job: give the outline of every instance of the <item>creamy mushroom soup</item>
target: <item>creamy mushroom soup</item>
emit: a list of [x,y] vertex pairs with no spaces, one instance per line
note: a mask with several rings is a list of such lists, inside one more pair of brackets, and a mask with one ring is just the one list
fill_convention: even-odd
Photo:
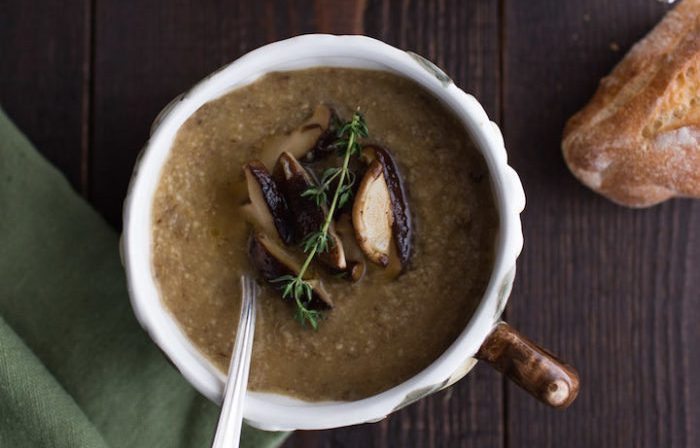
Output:
[[[153,267],[163,302],[195,346],[223,372],[227,369],[239,312],[241,273],[255,277],[261,287],[250,380],[252,390],[279,393],[310,401],[353,400],[371,396],[407,380],[440,356],[463,330],[485,290],[491,273],[499,223],[484,159],[452,113],[414,82],[387,72],[338,68],[316,68],[307,70],[273,73],[202,106],[181,126],[161,175],[153,206]],[[283,288],[296,278],[307,286],[296,303],[293,290],[283,299]],[[315,233],[327,222],[326,246],[316,247]]]

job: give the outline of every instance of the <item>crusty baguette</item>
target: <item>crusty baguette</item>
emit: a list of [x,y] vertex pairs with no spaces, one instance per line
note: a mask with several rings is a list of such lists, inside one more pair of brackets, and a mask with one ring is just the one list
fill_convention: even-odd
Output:
[[619,204],[634,207],[650,206],[676,196],[700,197],[700,0],[684,0],[661,21],[646,37],[636,44],[610,74],[601,80],[599,88],[590,102],[568,121],[564,133],[562,147],[565,160],[573,174],[587,186]]

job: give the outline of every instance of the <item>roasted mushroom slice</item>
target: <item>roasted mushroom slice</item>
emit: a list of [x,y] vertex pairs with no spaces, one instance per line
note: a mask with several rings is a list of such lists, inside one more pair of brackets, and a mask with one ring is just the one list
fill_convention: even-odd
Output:
[[392,225],[397,254],[404,270],[409,265],[412,252],[412,226],[410,210],[407,200],[407,196],[403,184],[397,165],[387,149],[376,145],[368,145],[363,148],[361,156],[368,164],[375,160],[379,161],[382,166],[391,201],[391,206],[393,217]]
[[[295,243],[301,243],[306,236],[315,233],[322,227],[328,212],[325,206],[316,204],[313,198],[302,196],[305,191],[314,184],[308,172],[291,153],[283,152],[280,156],[273,171],[273,177],[287,201],[291,215],[291,219],[294,223]],[[328,232],[331,241],[329,251],[320,254],[320,260],[332,268],[338,270],[344,270],[347,266],[343,245],[335,230],[334,222],[331,222]]]
[[333,153],[337,148],[335,144],[338,140],[337,131],[337,125],[340,121],[334,109],[324,105],[318,107],[324,107],[329,113],[318,114],[322,120],[328,120],[323,122],[322,131],[314,146],[307,152],[303,158],[307,162],[313,162],[321,159]]
[[359,247],[371,261],[384,267],[388,266],[392,239],[392,227],[394,219],[392,211],[389,189],[386,181],[383,167],[379,160],[373,160],[370,165],[361,183],[353,208],[353,223]]
[[304,236],[318,230],[324,221],[325,215],[322,208],[317,205],[312,198],[302,196],[305,191],[313,185],[313,181],[304,167],[289,152],[283,152],[279,157],[272,173],[273,178],[287,201],[295,230],[294,243],[300,243]]
[[284,197],[279,190],[275,182],[265,167],[260,161],[254,160],[244,165],[244,169],[252,211],[262,229],[270,235],[277,234],[284,243],[288,244],[292,241],[293,233],[288,206]]
[[[274,280],[286,275],[296,276],[300,270],[301,266],[285,249],[264,233],[254,232],[251,236],[248,247],[248,251],[251,262],[265,279],[276,287],[280,286],[272,283]],[[329,294],[324,288],[321,282],[317,280],[307,280],[312,286],[313,293],[309,308],[314,309],[328,309],[333,307],[333,303]]]
[[312,115],[307,119],[297,128],[289,134],[281,137],[271,139],[263,148],[261,158],[267,167],[271,168],[281,153],[287,152],[297,159],[308,157],[310,160],[319,157],[321,153],[326,152],[325,149],[333,140],[333,133],[331,129],[335,115],[334,111],[328,106],[324,104],[319,104],[315,109]]

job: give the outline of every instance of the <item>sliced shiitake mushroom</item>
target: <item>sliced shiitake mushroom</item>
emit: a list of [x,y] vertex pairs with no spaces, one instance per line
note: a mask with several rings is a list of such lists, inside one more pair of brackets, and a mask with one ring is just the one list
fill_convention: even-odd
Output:
[[329,112],[329,114],[324,114],[319,116],[324,120],[324,126],[322,126],[322,133],[311,150],[307,152],[303,158],[307,162],[313,162],[321,159],[333,153],[337,148],[335,145],[338,139],[336,126],[340,121],[334,109],[324,105],[318,107],[325,107]]
[[328,147],[334,140],[334,132],[332,132],[332,125],[335,119],[335,113],[330,107],[324,104],[319,104],[315,109],[312,115],[290,134],[270,140],[263,149],[261,158],[267,167],[271,168],[281,153],[287,152],[297,159],[305,158],[310,161],[315,159],[326,153],[333,152]]
[[412,252],[412,232],[413,232],[410,209],[408,203],[406,194],[398,167],[390,153],[387,149],[376,145],[368,145],[363,148],[361,156],[363,160],[371,164],[372,161],[377,161],[383,166],[384,179],[388,188],[390,199],[393,218],[392,223],[393,235],[396,247],[398,257],[404,270],[409,265]]
[[359,247],[371,261],[384,267],[388,266],[392,239],[392,227],[394,219],[392,211],[389,189],[386,181],[383,167],[379,160],[373,160],[361,182],[353,208],[353,223]]
[[[273,171],[273,176],[283,194],[287,200],[292,220],[295,230],[295,242],[300,243],[306,236],[318,231],[325,221],[328,211],[324,205],[318,205],[313,198],[302,196],[305,191],[313,185],[313,180],[307,171],[291,153],[283,152],[280,156]],[[338,270],[344,270],[347,266],[343,245],[335,230],[334,222],[330,224],[328,233],[330,240],[330,246],[328,251],[320,254],[320,260],[332,268]]]
[[293,237],[293,231],[288,207],[285,198],[280,191],[276,183],[264,165],[259,160],[254,160],[244,165],[244,169],[252,211],[262,229],[270,235],[278,235],[285,244],[290,244]]
[[310,175],[291,153],[283,152],[279,157],[272,172],[273,178],[278,185],[281,192],[287,200],[295,229],[294,243],[300,243],[304,236],[319,229],[326,218],[322,208],[317,205],[312,198],[301,196],[314,183]]
[[[300,270],[301,266],[285,249],[266,234],[259,232],[254,232],[249,241],[248,251],[250,259],[253,264],[264,278],[269,282],[286,275],[296,276]],[[309,305],[310,309],[328,309],[333,307],[333,303],[329,294],[324,288],[321,282],[317,280],[307,280],[312,286],[312,299]]]

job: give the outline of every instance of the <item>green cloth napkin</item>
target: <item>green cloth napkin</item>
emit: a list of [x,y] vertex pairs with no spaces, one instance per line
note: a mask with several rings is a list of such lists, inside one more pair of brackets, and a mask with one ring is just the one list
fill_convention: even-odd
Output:
[[[0,110],[0,447],[48,447],[52,448],[99,447],[205,447],[210,445],[219,409],[193,390],[150,341],[133,316],[128,299],[124,273],[120,262],[117,235],[70,187],[62,175],[46,162]],[[245,427],[241,446],[260,447],[280,446],[286,433],[268,433]]]

